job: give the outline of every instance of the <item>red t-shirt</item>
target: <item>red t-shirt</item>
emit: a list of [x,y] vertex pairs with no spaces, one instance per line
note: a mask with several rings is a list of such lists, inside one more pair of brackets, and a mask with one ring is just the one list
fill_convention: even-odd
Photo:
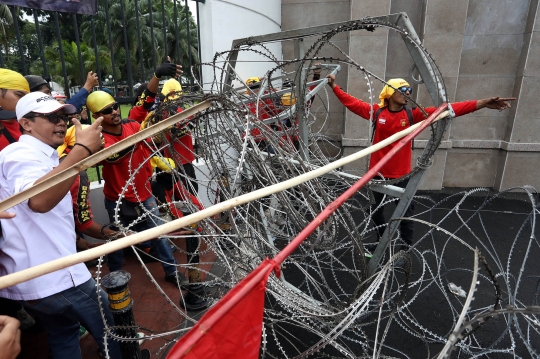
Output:
[[173,147],[176,153],[171,155],[171,151],[167,148],[164,149],[164,156],[171,158],[178,164],[184,164],[193,162],[195,158],[194,152],[194,148],[191,134],[187,128],[187,125],[182,129],[178,130],[175,136],[170,132],[167,133],[166,137],[169,142],[173,142]]
[[[259,101],[258,114],[258,119],[262,121],[270,118],[275,116],[280,112],[275,107],[274,103],[271,98],[267,98],[267,99]],[[249,131],[251,135],[257,143],[265,139],[261,132],[258,128],[254,128]],[[253,115],[257,116],[257,104],[254,102],[246,105]],[[268,125],[262,124],[257,125],[259,126],[268,127]],[[245,136],[245,132],[242,137],[243,139]],[[268,130],[272,130],[269,127]]]
[[[397,112],[392,112],[387,108],[383,109],[378,118],[373,143],[375,144],[411,126],[406,111],[403,109]],[[386,178],[399,178],[411,172],[412,148],[410,141],[394,157],[383,166],[379,172]],[[339,86],[334,86],[334,93],[344,106],[345,106],[352,112],[364,118],[369,120],[371,110],[375,114],[379,108],[379,104],[370,105],[344,92]],[[452,103],[452,107],[457,117],[476,111],[476,100]],[[397,145],[397,141],[371,154],[370,165],[370,169]],[[420,122],[426,118],[420,109],[416,108],[412,110],[414,123]],[[428,107],[423,110],[429,115],[433,113],[436,109],[435,107]]]
[[21,135],[20,128],[19,124],[17,120],[2,120],[2,123],[7,131],[14,141],[11,140],[6,137],[3,130],[0,131],[0,150],[2,150],[10,144],[10,143],[17,142],[19,138]]
[[[150,152],[145,143],[140,143],[125,149],[118,153],[111,156],[102,162],[103,166],[103,178],[105,181],[103,192],[106,199],[113,201],[118,200],[119,195],[134,171],[138,168],[140,164],[146,161],[144,165],[140,168],[132,180],[133,186],[129,186],[124,194],[124,198],[131,202],[137,202],[146,200],[152,196],[150,181],[152,170],[149,160]],[[130,136],[139,132],[140,125],[137,121],[125,120],[122,123],[122,132],[118,135],[110,133],[106,131],[102,131],[106,148]],[[133,187],[134,185],[137,195],[136,197]]]

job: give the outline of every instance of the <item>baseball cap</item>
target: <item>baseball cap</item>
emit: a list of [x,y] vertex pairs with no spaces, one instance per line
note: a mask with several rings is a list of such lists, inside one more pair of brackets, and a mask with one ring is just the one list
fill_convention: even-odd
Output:
[[41,92],[31,92],[20,99],[16,106],[16,116],[18,121],[27,114],[31,112],[42,114],[49,114],[57,111],[61,109],[64,109],[65,114],[72,114],[76,112],[76,108],[72,105],[59,103],[55,98]]
[[0,120],[9,120],[14,119],[16,118],[16,114],[14,111],[4,110],[4,109],[0,107]]

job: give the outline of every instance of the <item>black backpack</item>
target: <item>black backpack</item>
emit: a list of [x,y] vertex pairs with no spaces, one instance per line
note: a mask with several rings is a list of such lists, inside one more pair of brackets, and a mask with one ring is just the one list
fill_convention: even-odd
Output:
[[[376,111],[372,124],[372,130],[371,143],[373,143],[374,136],[378,120],[380,114],[384,109],[385,108],[380,108]],[[414,108],[412,109],[406,106],[404,106],[404,108],[406,112],[411,126],[414,124],[414,120],[413,116],[412,111]],[[414,148],[414,140],[413,138],[412,145],[413,150]]]

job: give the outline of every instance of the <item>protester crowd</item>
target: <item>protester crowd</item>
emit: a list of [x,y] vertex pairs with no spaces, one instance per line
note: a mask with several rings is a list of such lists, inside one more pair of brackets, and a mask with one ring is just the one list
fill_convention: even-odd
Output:
[[[160,185],[151,183],[156,170],[165,173],[176,190],[169,193],[169,201],[194,201],[194,208],[202,208],[192,193],[185,188],[183,182],[170,174],[177,167],[186,168],[194,158],[190,131],[175,131],[174,138],[169,137],[180,155],[177,159],[164,158],[151,140],[137,144],[111,156],[102,162],[103,169],[105,204],[111,224],[102,224],[94,222],[90,200],[90,184],[85,170],[2,213],[0,245],[0,275],[6,275],[69,255],[96,245],[84,239],[85,235],[98,239],[111,240],[164,223],[152,189],[160,190]],[[173,86],[163,94],[163,100],[181,95],[181,87],[176,79],[182,73],[181,66],[166,62],[157,68],[153,79],[140,87],[138,99],[131,111],[133,118],[121,119],[119,105],[108,91],[92,91],[98,84],[97,74],[90,72],[82,89],[69,99],[52,89],[46,80],[36,75],[25,76],[7,69],[0,70],[0,201],[54,175],[99,151],[138,132],[143,121],[151,115],[161,77],[168,76]],[[103,290],[96,291],[96,284],[88,268],[92,263],[76,265],[0,290],[0,358],[14,358],[20,350],[20,330],[32,326],[36,320],[46,331],[52,358],[81,358],[79,339],[87,330],[98,343],[101,354],[105,357],[105,330],[98,302],[99,294],[108,327],[115,325]],[[161,261],[165,274],[165,280],[178,288],[188,285],[188,280],[177,268],[177,262],[172,253],[175,247],[165,236],[139,245],[148,261]],[[123,251],[108,254],[106,262],[111,272],[122,269]],[[108,337],[107,348],[110,358],[122,358],[118,343]],[[123,231],[113,226],[116,205]],[[187,170],[174,172],[194,179],[192,164]],[[151,213],[141,222],[141,210]],[[174,211],[172,215],[183,216],[182,212]],[[130,180],[133,185],[123,189]]]

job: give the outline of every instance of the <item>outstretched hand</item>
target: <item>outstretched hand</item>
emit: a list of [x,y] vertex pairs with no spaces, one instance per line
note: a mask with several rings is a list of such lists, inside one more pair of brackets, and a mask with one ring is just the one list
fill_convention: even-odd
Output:
[[477,105],[477,109],[486,108],[492,109],[496,109],[500,111],[502,111],[507,108],[511,108],[511,105],[509,101],[517,100],[515,99],[517,98],[502,98],[498,96],[497,97],[493,97],[480,100],[478,100]]

